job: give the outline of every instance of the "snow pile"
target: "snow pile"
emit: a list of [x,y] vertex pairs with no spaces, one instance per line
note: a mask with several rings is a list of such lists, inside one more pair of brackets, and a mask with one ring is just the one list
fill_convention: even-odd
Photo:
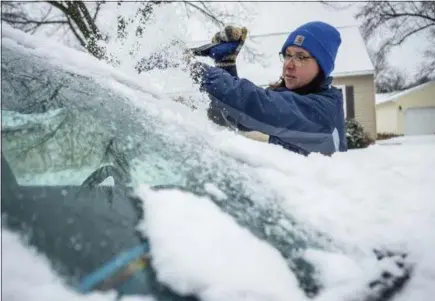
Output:
[[[419,139],[421,143],[411,143],[399,146],[389,146],[377,145],[364,150],[353,151],[328,157],[313,155],[307,158],[286,152],[279,148],[238,137],[234,137],[219,145],[221,149],[253,167],[252,171],[274,188],[285,200],[281,205],[296,219],[326,233],[338,241],[348,255],[308,249],[305,257],[317,266],[327,290],[316,299],[323,301],[336,300],[363,292],[368,282],[380,274],[387,263],[380,265],[370,254],[374,248],[384,248],[409,253],[408,261],[415,266],[410,282],[396,300],[429,300],[435,291],[431,283],[435,281],[434,257],[435,240],[429,229],[435,228],[435,209],[433,205],[433,189],[435,161],[433,139]],[[178,191],[151,192],[144,188],[140,192],[145,202],[146,221],[141,227],[152,240],[154,262],[160,280],[182,294],[197,293],[206,300],[216,300],[228,295],[237,300],[241,298],[240,290],[251,293],[250,298],[263,298],[269,300],[279,300],[299,295],[297,286],[277,253],[271,248],[240,228],[207,199]],[[208,185],[207,190],[224,198],[216,186]]]
[[435,282],[435,270],[432,264],[435,260],[435,238],[429,229],[435,228],[435,207],[433,202],[435,194],[433,186],[435,179],[435,138],[429,137],[403,137],[392,140],[396,143],[389,146],[385,140],[380,144],[365,149],[336,154],[330,158],[318,155],[312,155],[307,158],[282,152],[278,147],[270,147],[257,142],[246,141],[245,146],[241,146],[235,139],[225,141],[220,146],[223,151],[254,167],[256,174],[277,191],[286,200],[281,204],[292,216],[316,229],[321,229],[340,242],[349,253],[357,255],[381,247],[408,252],[410,261],[416,264],[415,270],[409,286],[397,300],[430,300],[429,296],[435,294],[435,290],[431,284]]
[[195,294],[208,301],[219,300],[288,300],[289,295],[294,300],[306,300],[299,289],[294,276],[288,268],[285,261],[277,251],[266,243],[257,239],[248,231],[240,227],[231,217],[223,212],[207,198],[175,190],[158,192],[154,192],[142,186],[138,194],[145,200],[145,223],[139,227],[149,235],[152,252],[153,264],[156,269],[159,280],[168,285],[181,295]]
[[88,53],[80,52],[71,48],[67,47],[48,39],[43,39],[29,35],[21,31],[14,29],[7,24],[2,24],[2,47],[5,46],[13,48],[20,52],[34,56],[47,60],[48,62],[65,70],[75,74],[94,78],[96,81],[103,82],[109,79],[114,79],[122,83],[126,83],[134,88],[158,99],[166,98],[151,81],[145,82],[140,81],[135,75],[127,75],[104,62],[96,59]]
[[[99,301],[116,300],[116,292],[102,293],[94,293],[87,295],[83,295],[73,291],[66,286],[59,277],[49,267],[49,263],[47,259],[39,254],[19,239],[17,235],[3,228],[1,232],[2,248],[2,296],[3,300],[14,301],[37,301],[58,300],[73,301],[77,300],[84,301]],[[126,301],[154,301],[152,297],[133,296],[122,299]]]

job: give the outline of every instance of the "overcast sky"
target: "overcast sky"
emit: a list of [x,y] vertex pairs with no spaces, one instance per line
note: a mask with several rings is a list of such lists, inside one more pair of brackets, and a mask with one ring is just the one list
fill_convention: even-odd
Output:
[[[250,34],[260,34],[276,32],[288,32],[305,22],[316,20],[327,22],[335,26],[359,25],[361,21],[357,21],[354,17],[360,3],[340,3],[335,5],[345,6],[346,8],[339,11],[318,2],[260,2],[258,3],[247,3],[252,12],[249,22],[245,22]],[[422,56],[427,42],[425,35],[421,34],[411,38],[402,47],[394,49],[389,56],[389,60],[390,64],[406,72],[408,78],[412,79],[419,70],[418,66],[423,62]],[[210,29],[204,26],[203,22],[196,20],[192,20],[189,29],[193,40],[209,40],[211,35]],[[224,4],[230,6],[236,4],[230,3]]]

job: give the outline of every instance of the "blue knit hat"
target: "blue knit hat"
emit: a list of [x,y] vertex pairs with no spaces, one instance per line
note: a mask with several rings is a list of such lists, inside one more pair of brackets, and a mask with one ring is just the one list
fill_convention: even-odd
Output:
[[307,23],[297,28],[297,29],[290,33],[282,48],[281,52],[284,54],[288,46],[297,46],[305,49],[315,58],[326,76],[330,75],[334,68],[334,64],[337,52],[341,42],[340,34],[336,28],[326,23],[318,21]]

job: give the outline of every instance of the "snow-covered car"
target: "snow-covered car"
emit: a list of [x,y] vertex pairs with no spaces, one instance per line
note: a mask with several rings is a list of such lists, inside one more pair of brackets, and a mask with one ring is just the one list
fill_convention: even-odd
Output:
[[[12,232],[24,239],[23,244],[47,259],[50,267],[63,284],[82,295],[96,291],[116,291],[119,297],[138,294],[158,300],[304,300],[312,298],[343,300],[386,300],[402,287],[411,274],[411,267],[406,261],[406,254],[378,250],[367,256],[372,268],[365,281],[352,281],[335,291],[322,281],[318,272],[336,258],[349,262],[355,261],[333,237],[296,219],[280,207],[278,194],[252,172],[252,166],[219,150],[212,141],[213,135],[190,119],[197,113],[150,90],[142,89],[112,69],[80,52],[58,46],[44,46],[29,36],[6,27],[2,33],[2,162],[2,237]],[[29,284],[5,282],[3,286],[5,300],[11,300],[29,288]],[[96,74],[88,73],[75,63],[81,59],[89,64],[93,63]],[[58,51],[65,51],[66,55],[59,57]],[[311,254],[311,262],[305,253],[310,250]],[[21,270],[18,257],[16,269]]]

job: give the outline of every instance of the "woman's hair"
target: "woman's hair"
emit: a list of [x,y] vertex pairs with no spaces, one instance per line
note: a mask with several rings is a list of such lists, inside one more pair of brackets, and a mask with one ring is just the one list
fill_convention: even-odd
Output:
[[285,82],[283,77],[281,76],[278,81],[269,84],[269,89],[273,90],[277,90],[277,89],[285,87]]

